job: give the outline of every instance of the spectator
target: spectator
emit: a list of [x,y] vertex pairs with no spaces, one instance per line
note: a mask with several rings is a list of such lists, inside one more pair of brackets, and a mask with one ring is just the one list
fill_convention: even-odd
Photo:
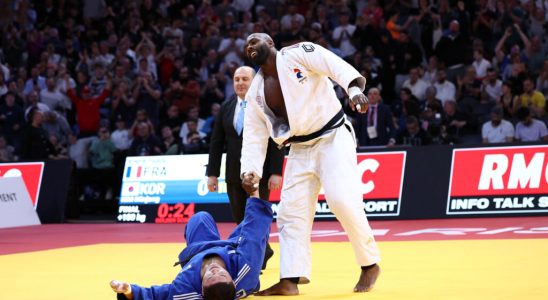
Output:
[[215,77],[211,77],[207,79],[207,80],[204,86],[201,91],[200,104],[200,110],[205,111],[211,107],[213,103],[221,103],[225,98],[224,94],[221,90],[219,85]]
[[165,96],[167,103],[172,104],[177,106],[181,112],[187,111],[191,106],[199,106],[200,86],[198,81],[190,77],[188,67],[182,67],[178,72],[178,74],[175,79],[171,82],[170,88],[166,89]]
[[64,102],[64,96],[56,87],[56,83],[54,78],[50,77],[46,79],[46,88],[40,91],[40,101],[48,106],[50,110],[63,110],[67,106]]
[[429,145],[431,142],[431,138],[425,130],[420,127],[419,120],[414,116],[409,116],[405,122],[406,126],[404,130],[397,136],[396,141],[397,145],[414,146],[418,146]]
[[43,120],[43,114],[38,108],[33,108],[29,113],[29,122],[23,136],[21,155],[21,159],[30,161],[35,160],[44,160],[57,158],[57,154],[52,144],[50,143],[48,133],[41,127]]
[[155,127],[159,125],[159,117],[160,105],[159,101],[161,96],[161,92],[160,87],[154,80],[151,74],[142,74],[137,78],[137,82],[133,90],[133,98],[136,102],[136,109],[139,110],[143,109],[147,112],[152,123]]
[[539,118],[543,118],[545,114],[546,100],[543,94],[536,90],[535,89],[535,84],[532,78],[528,77],[523,82],[523,93],[520,97],[520,101],[521,107],[529,107],[534,117]]
[[424,100],[426,95],[426,89],[431,85],[419,77],[420,76],[418,68],[411,68],[409,71],[409,79],[405,80],[406,81],[402,84],[404,88],[409,88],[414,96],[418,99],[420,100]]
[[128,84],[124,81],[119,81],[112,95],[111,107],[112,115],[123,120],[125,123],[126,127],[131,126],[134,122],[137,111],[135,103],[135,100],[129,90]]
[[134,123],[133,124],[129,131],[132,138],[138,135],[138,127],[140,123],[146,123],[149,127],[150,133],[153,134],[155,133],[155,128],[150,119],[148,116],[148,112],[143,109],[141,109],[137,111]]
[[232,25],[227,36],[221,40],[221,42],[217,51],[221,57],[224,57],[223,62],[228,64],[229,63],[233,63],[237,65],[242,65],[243,63],[242,56],[243,58],[243,49],[245,42],[239,35],[238,37],[239,31],[237,25]]
[[443,128],[442,130],[446,136],[445,139],[450,142],[456,144],[461,142],[461,139],[464,134],[465,127],[468,123],[469,117],[464,113],[458,110],[456,102],[451,100],[452,101],[447,101],[443,104],[443,108],[444,112],[442,122]]
[[137,126],[137,134],[134,138],[129,151],[129,155],[134,156],[138,156],[159,155],[163,153],[162,148],[162,143],[160,139],[155,135],[151,131],[149,124],[144,122],[140,122]]
[[105,71],[105,67],[100,63],[96,63],[94,67],[94,73],[91,77],[89,86],[91,90],[91,95],[95,97],[100,95],[106,87],[108,79],[106,76]]
[[28,116],[31,109],[36,108],[43,112],[48,111],[50,110],[48,106],[40,102],[39,101],[39,97],[38,92],[33,90],[27,95],[26,99],[27,107],[25,111],[25,118],[28,122],[29,118]]
[[437,93],[436,94],[436,98],[440,100],[442,104],[447,101],[456,99],[456,89],[454,84],[446,79],[446,74],[445,70],[438,70],[436,76],[437,80],[433,85],[436,89]]
[[395,142],[395,130],[391,112],[389,107],[382,103],[380,92],[377,88],[372,88],[368,91],[369,105],[369,111],[365,114],[360,114],[356,116],[356,134],[359,146],[384,146],[389,144],[393,145]]
[[526,142],[541,141],[548,142],[548,133],[547,128],[545,123],[533,118],[531,113],[528,107],[522,107],[518,109],[517,114],[519,121],[516,125],[515,134],[515,138],[517,141]]
[[426,89],[425,93],[425,97],[424,100],[420,100],[419,103],[419,108],[421,111],[425,109],[426,109],[427,105],[434,103],[437,103],[438,106],[443,107],[442,101],[437,98],[436,97],[437,91],[435,87],[434,86],[430,86]]
[[216,117],[219,113],[221,108],[221,104],[217,103],[213,103],[211,106],[210,111],[210,116],[205,120],[204,124],[201,128],[200,131],[204,133],[208,137],[209,137],[213,130]]
[[429,84],[434,84],[437,79],[437,74],[439,67],[438,63],[438,59],[436,56],[432,56],[430,57],[429,57],[427,66],[422,75],[422,79]]
[[483,80],[481,90],[487,94],[490,102],[494,103],[498,101],[503,94],[502,89],[502,81],[498,77],[498,75],[495,69],[491,67],[489,67],[486,72],[486,76]]
[[8,85],[6,83],[5,76],[3,72],[0,72],[0,97],[3,97],[7,92],[8,94]]
[[301,27],[305,24],[305,20],[304,16],[299,13],[298,12],[298,8],[296,4],[290,2],[288,7],[288,11],[287,14],[283,15],[280,22],[282,31],[290,30],[293,22],[295,22]]
[[126,127],[126,124],[124,120],[121,116],[117,116],[115,123],[115,127],[116,129],[112,132],[111,136],[111,140],[115,147],[118,151],[123,152],[127,151],[131,147],[131,142],[130,133]]
[[93,140],[93,138],[78,139],[76,135],[70,134],[68,137],[69,144],[68,147],[68,152],[69,158],[75,162],[77,170],[84,170],[89,168],[89,148]]
[[444,144],[450,142],[446,140],[446,136],[442,130],[442,116],[443,110],[440,104],[436,102],[434,102],[427,105],[424,111],[422,111],[420,119],[421,123],[421,127],[432,137],[432,143],[437,144]]
[[31,69],[31,78],[28,79],[25,83],[25,85],[23,93],[26,97],[28,95],[33,91],[39,92],[42,90],[46,88],[45,78],[40,75],[40,71],[37,66]]
[[162,125],[163,126],[169,126],[175,135],[178,135],[181,129],[182,123],[183,125],[183,120],[181,117],[180,112],[177,106],[175,105],[171,105],[167,110],[167,117],[164,121]]
[[472,64],[473,68],[475,69],[476,75],[479,80],[483,80],[488,74],[488,69],[492,68],[491,63],[487,60],[484,57],[483,50],[481,49],[476,49],[478,50],[474,50],[474,60]]
[[[457,99],[462,102],[465,101],[471,101],[476,103],[480,101],[481,83],[477,78],[476,72],[474,67],[470,66],[465,69],[464,77],[457,77]],[[472,103],[471,106],[475,106]]]
[[5,95],[5,103],[0,106],[0,127],[1,129],[0,134],[3,134],[8,143],[16,148],[16,150],[19,150],[21,143],[21,133],[24,127],[25,123],[24,114],[23,110],[15,101],[15,95],[10,92]]
[[187,143],[183,143],[182,152],[185,154],[194,154],[207,153],[208,149],[206,144],[200,134],[196,131],[192,131],[190,132],[189,132],[186,138]]
[[368,18],[370,18],[372,26],[377,29],[381,28],[381,23],[383,20],[383,9],[381,5],[380,7],[377,0],[368,0],[366,6],[363,11],[363,15],[368,16]]
[[460,23],[456,20],[450,21],[448,32],[440,40],[436,46],[435,52],[437,57],[443,62],[448,74],[447,77],[450,81],[454,81],[457,77],[463,73],[469,47],[468,46],[469,43],[466,37],[463,36],[460,31]]
[[44,122],[42,123],[42,127],[48,134],[49,137],[54,136],[59,144],[63,146],[66,146],[68,142],[67,138],[71,132],[69,125],[67,121],[63,116],[58,113],[54,111],[47,111],[43,113],[44,118]]
[[482,135],[483,143],[499,143],[512,142],[514,135],[514,129],[513,125],[509,122],[503,119],[503,110],[499,107],[494,107],[491,112],[491,120],[484,123],[482,127]]
[[100,187],[101,196],[108,200],[112,199],[112,192],[115,172],[114,171],[114,154],[117,150],[110,138],[110,133],[107,127],[101,127],[98,132],[98,139],[93,140],[89,150],[91,167],[94,181]]
[[8,144],[6,139],[4,136],[0,135],[0,163],[11,162],[13,162],[17,160],[17,156],[15,154],[15,148]]
[[[342,58],[347,59],[351,57],[356,51],[351,39],[356,29],[355,25],[349,23],[350,17],[350,12],[345,10],[339,13],[339,26],[335,27],[332,35],[333,45],[341,50]],[[282,19],[282,25],[283,23],[283,17]]]
[[512,83],[507,81],[502,84],[501,91],[501,95],[497,104],[503,108],[503,114],[504,118],[509,120],[513,118],[517,110],[520,105],[520,99],[518,95],[513,94]]
[[201,135],[199,136],[204,137],[207,135],[199,131],[199,129],[201,129],[204,125],[205,121],[203,119],[199,118],[200,112],[199,114],[200,111],[198,107],[192,107],[188,110],[187,115],[187,120],[186,122],[182,124],[180,134],[179,132],[179,136],[182,140],[184,144],[185,143],[187,142],[186,136],[187,138],[188,133],[192,131],[189,127],[189,125],[194,128],[194,124],[188,124],[188,120],[192,120],[191,123],[196,123],[196,131]]
[[177,140],[174,135],[169,126],[163,126],[161,130],[162,139],[163,145],[163,149],[165,149],[164,155],[176,155],[180,153],[179,144],[180,146],[180,141]]
[[548,59],[545,59],[543,64],[543,68],[541,69],[537,80],[536,87],[540,92],[544,94],[545,98],[545,100],[548,96]]
[[395,91],[398,92],[401,88],[406,80],[409,79],[409,74],[412,69],[418,67],[422,60],[422,55],[421,50],[417,44],[410,40],[409,34],[406,30],[402,30],[399,34],[397,46],[396,45],[395,59],[397,67],[396,70],[395,87]]
[[[100,113],[99,109],[110,93],[111,85],[109,81],[100,95],[96,97],[92,97],[90,88],[85,85],[82,89],[82,96],[80,97],[76,95],[74,89],[68,89],[67,94],[71,100],[76,109],[78,126],[79,128],[79,138],[94,136],[99,129]],[[66,85],[70,86],[68,82],[68,77],[66,77]]]
[[54,149],[55,149],[55,153],[57,153],[57,159],[64,159],[68,158],[68,149],[66,145],[61,143],[60,142],[56,135],[50,135],[49,138],[49,140]]

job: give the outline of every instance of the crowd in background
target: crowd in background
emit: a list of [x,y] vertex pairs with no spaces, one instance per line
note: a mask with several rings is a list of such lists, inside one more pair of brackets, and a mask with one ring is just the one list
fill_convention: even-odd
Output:
[[[548,94],[548,0],[431,0],[331,0],[319,1],[247,0],[194,0],[123,1],[119,0],[15,0],[1,2],[0,13],[0,162],[27,160],[71,158],[84,175],[91,169],[90,181],[98,172],[107,174],[101,178],[112,178],[124,156],[133,155],[188,154],[208,152],[208,139],[221,103],[233,94],[232,74],[237,67],[248,63],[243,51],[246,36],[254,32],[266,32],[272,37],[278,49],[302,41],[311,41],[329,49],[346,60],[367,78],[367,93],[374,107],[367,115],[348,113],[354,120],[360,146],[373,146],[548,141],[546,98]],[[343,106],[348,101],[341,87],[336,87]],[[377,128],[374,137],[367,129],[372,126]]]

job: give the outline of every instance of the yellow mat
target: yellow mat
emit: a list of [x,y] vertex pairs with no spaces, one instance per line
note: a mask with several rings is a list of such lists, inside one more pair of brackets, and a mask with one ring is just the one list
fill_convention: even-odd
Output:
[[[548,299],[548,238],[525,240],[424,241],[420,242],[379,242],[383,256],[381,276],[374,291],[367,294],[355,294],[351,292],[360,270],[355,266],[349,243],[313,243],[314,270],[311,284],[300,286],[301,295],[290,299],[507,299]],[[182,246],[178,244],[102,244],[95,245],[0,256],[0,299],[27,299],[31,300],[62,299],[115,299],[115,295],[107,284],[112,278],[147,285],[170,282],[179,270],[171,266]],[[262,286],[266,287],[278,281],[278,244],[272,244],[276,253],[262,277]],[[287,297],[265,297],[264,299],[287,299]]]

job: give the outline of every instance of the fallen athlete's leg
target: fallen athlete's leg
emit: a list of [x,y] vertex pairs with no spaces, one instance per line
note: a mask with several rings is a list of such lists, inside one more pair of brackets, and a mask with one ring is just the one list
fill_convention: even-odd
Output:
[[184,234],[187,245],[188,246],[198,242],[219,240],[220,237],[217,226],[212,216],[208,213],[204,211],[201,211],[192,216],[187,224],[186,223]]

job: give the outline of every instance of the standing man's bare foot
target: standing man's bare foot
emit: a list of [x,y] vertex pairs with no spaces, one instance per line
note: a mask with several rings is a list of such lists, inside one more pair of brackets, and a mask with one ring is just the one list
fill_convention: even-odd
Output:
[[376,264],[362,268],[360,277],[354,289],[354,292],[368,292],[373,289],[374,286],[378,276],[379,276],[380,272],[380,267]]
[[254,295],[258,296],[281,295],[287,295],[285,296],[294,295],[298,295],[299,293],[298,287],[296,283],[294,283],[289,280],[285,279],[281,279],[280,281],[267,289],[259,292]]

